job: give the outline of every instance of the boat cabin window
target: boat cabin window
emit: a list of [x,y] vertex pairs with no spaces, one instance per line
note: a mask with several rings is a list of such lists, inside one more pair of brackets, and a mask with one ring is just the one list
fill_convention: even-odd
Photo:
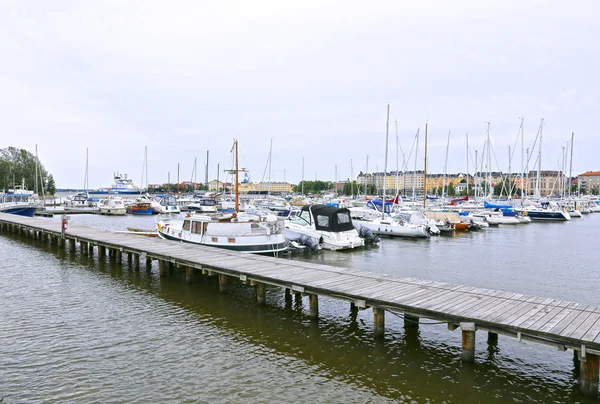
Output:
[[321,215],[317,215],[316,221],[317,221],[318,226],[325,227],[329,227],[329,217],[327,216]]
[[183,230],[190,231],[190,220],[185,220],[183,224]]
[[192,221],[192,233],[199,234],[203,233],[202,232],[202,222],[198,222],[194,221],[193,223]]
[[309,211],[302,211],[299,217],[303,219],[308,223],[310,224],[311,222],[310,214]]
[[350,217],[349,213],[345,212],[341,213],[337,213],[337,218],[338,224],[341,224],[350,223]]

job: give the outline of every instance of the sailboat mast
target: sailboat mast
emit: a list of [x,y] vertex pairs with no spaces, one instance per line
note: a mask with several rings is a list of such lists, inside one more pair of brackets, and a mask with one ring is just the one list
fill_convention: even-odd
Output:
[[447,171],[447,163],[448,157],[449,145],[451,130],[449,130],[447,142],[447,146],[446,151],[444,169],[443,179],[442,190],[442,195],[441,193],[442,199],[442,203],[443,205],[445,200],[444,198],[445,194],[445,190]]
[[415,200],[415,192],[417,173],[417,162],[419,139],[419,134],[420,128],[418,128],[416,135],[416,140],[415,159],[413,175],[413,184],[412,195],[413,203]]
[[542,149],[543,129],[543,123],[544,119],[542,118],[541,117],[540,130],[540,140],[538,152],[538,166],[536,182],[536,195],[539,199],[541,196],[540,182],[541,180],[541,167],[542,161],[541,157],[542,153]]
[[396,139],[396,171],[395,175],[396,195],[400,194],[399,193],[399,179],[398,175],[399,167],[399,147],[398,128],[397,121],[395,121]]
[[368,169],[369,157],[367,154],[366,160],[365,177],[365,188],[364,186],[365,191],[364,192],[365,196],[367,195],[368,191],[368,183],[367,179]]
[[235,212],[238,213],[239,211],[239,169],[238,164],[239,166],[238,157],[238,143],[236,139],[234,143],[235,149],[235,179],[236,183],[235,192]]
[[490,131],[490,123],[488,120],[487,125],[487,157],[488,175],[486,183],[487,185],[488,190],[488,194],[493,192],[491,180],[491,152]]
[[423,206],[424,210],[426,208],[427,194],[427,153],[428,131],[428,125],[426,122],[425,130],[425,134],[424,155],[424,183],[423,190],[424,194],[423,195]]
[[[88,148],[86,148],[86,166],[85,170],[84,187],[84,191],[88,191],[87,190],[89,186],[88,181],[88,171],[89,167],[88,158]],[[36,154],[37,152],[37,146],[36,148]],[[37,165],[37,162],[36,163]]]
[[468,132],[466,135],[466,150],[467,154],[466,169],[467,173],[466,174],[466,193],[468,196],[469,192],[469,149],[468,136]]
[[524,193],[525,184],[524,183],[524,169],[525,171],[524,164],[524,119],[525,118],[521,117],[521,205],[523,206],[524,201],[523,200],[525,196]]
[[301,192],[303,196],[304,194],[304,176],[305,160],[303,156],[302,161],[302,171]]
[[[194,163],[194,190],[197,190],[197,159],[195,156]],[[218,181],[219,169],[217,172],[217,187],[218,185]]]
[[35,146],[35,167],[36,165],[35,172],[35,194],[38,195],[38,158],[37,143]]
[[573,154],[574,136],[574,132],[572,132],[571,143],[570,148],[571,146],[570,153],[570,160],[569,177],[568,184],[569,190],[568,195],[569,193],[569,199],[571,196],[571,188],[572,170]]
[[353,167],[353,161],[351,158],[351,175],[350,179],[351,189],[351,195],[353,198],[353,185],[354,181],[353,180],[354,176]]
[[272,194],[271,193],[271,173],[272,151],[272,147],[273,141],[272,137],[270,143],[269,162],[269,174],[268,179],[269,183],[268,188],[268,195]]
[[481,179],[478,170],[478,164],[479,166],[478,157],[478,150],[475,150],[475,163],[476,165],[475,170],[474,181],[476,176],[477,177],[479,185],[479,188],[476,187],[474,192],[476,199],[479,195],[479,190],[481,187]]
[[387,181],[386,183],[387,179],[386,173],[387,174],[388,154],[388,150],[389,128],[389,114],[390,106],[388,103],[387,108],[386,131],[385,157],[384,178],[383,190],[382,213],[382,218],[385,218],[386,189]]

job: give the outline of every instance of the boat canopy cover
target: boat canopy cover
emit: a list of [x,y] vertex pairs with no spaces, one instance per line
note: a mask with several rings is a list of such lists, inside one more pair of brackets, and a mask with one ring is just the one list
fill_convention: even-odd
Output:
[[502,205],[492,204],[486,201],[484,201],[484,208],[489,209],[496,209],[507,210],[511,210],[514,208],[510,205]]
[[315,229],[318,230],[334,232],[340,232],[354,230],[349,209],[322,205],[309,205],[302,208],[303,211],[308,211],[312,212],[313,219],[315,222]]

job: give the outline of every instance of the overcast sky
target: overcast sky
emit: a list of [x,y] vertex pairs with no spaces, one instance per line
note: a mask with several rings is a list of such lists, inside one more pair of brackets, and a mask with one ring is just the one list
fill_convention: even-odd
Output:
[[[467,132],[472,154],[483,149],[487,121],[491,122],[492,143],[500,170],[508,171],[508,148],[516,142],[521,117],[525,117],[525,147],[532,147],[542,116],[545,120],[542,155],[543,169],[557,169],[571,132],[575,132],[573,173],[600,169],[598,125],[600,54],[600,1],[325,1],[84,1],[1,0],[0,5],[0,147],[15,146],[32,150],[38,144],[40,157],[60,187],[83,187],[86,150],[89,146],[90,186],[110,186],[114,170],[129,173],[137,183],[141,180],[144,146],[148,146],[149,183],[161,183],[176,177],[177,163],[181,163],[181,180],[190,179],[194,158],[198,158],[198,179],[203,178],[206,150],[210,150],[210,179],[216,178],[217,164],[228,165],[233,138],[240,139],[241,165],[249,169],[252,180],[261,181],[269,151],[269,141],[273,139],[273,180],[299,182],[305,157],[305,179],[334,179],[336,163],[340,179],[349,178],[352,158],[355,174],[364,169],[368,154],[370,170],[384,167],[386,104],[391,103],[389,170],[396,168],[395,124],[397,120],[400,143],[407,156],[418,128],[429,124],[429,172],[443,172],[448,130],[452,130],[447,171],[465,172]],[[513,160],[513,171],[520,169],[520,141]],[[418,160],[419,169],[423,164],[423,140],[421,136]]]

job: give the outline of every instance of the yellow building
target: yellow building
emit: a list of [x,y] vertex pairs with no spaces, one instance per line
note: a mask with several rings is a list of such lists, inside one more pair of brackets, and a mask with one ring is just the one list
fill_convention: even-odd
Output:
[[262,182],[258,183],[256,189],[259,191],[269,191],[275,193],[289,193],[293,192],[293,186],[286,182]]

